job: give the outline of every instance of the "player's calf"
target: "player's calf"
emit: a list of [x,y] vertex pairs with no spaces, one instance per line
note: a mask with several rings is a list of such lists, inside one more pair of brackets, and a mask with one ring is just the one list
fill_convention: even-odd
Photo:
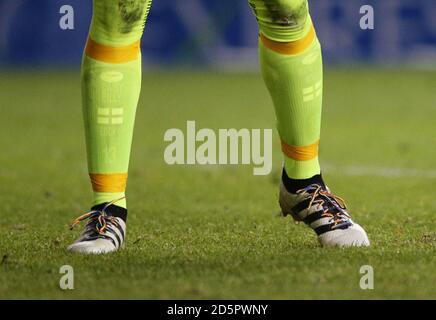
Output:
[[141,88],[141,56],[140,43],[147,15],[151,4],[151,0],[94,0],[93,17],[82,65],[82,85],[83,109],[88,160],[88,168],[93,190],[93,210],[75,221],[89,220],[82,235],[69,249],[76,252],[95,253],[104,253],[114,251],[120,248],[124,242],[126,216],[127,216],[125,195],[131,146],[137,105]]

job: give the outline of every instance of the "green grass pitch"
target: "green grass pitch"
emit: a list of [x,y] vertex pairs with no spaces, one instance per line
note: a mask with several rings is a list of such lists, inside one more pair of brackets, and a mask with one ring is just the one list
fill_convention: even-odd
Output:
[[[0,298],[70,299],[75,298],[158,298],[199,299],[205,298],[256,299],[324,299],[436,298],[436,133],[436,78],[434,72],[415,71],[345,70],[326,70],[321,156],[326,181],[335,193],[345,198],[355,219],[367,229],[372,244],[372,248],[356,249],[320,248],[313,233],[306,227],[278,217],[277,195],[281,161],[278,139],[276,134],[273,154],[274,166],[272,175],[260,177],[252,176],[252,166],[167,166],[163,159],[164,147],[163,134],[169,128],[185,128],[187,120],[196,120],[197,127],[222,128],[275,128],[275,120],[269,96],[259,74],[231,74],[192,72],[144,74],[141,100],[138,108],[128,191],[129,215],[127,247],[119,253],[102,256],[83,256],[67,253],[65,249],[81,230],[68,231],[67,224],[90,207],[91,196],[85,163],[85,149],[80,100],[78,73],[7,72],[0,75],[1,136],[0,187]],[[75,273],[74,290],[63,291],[58,287],[61,265],[72,265]],[[361,265],[371,265],[374,269],[374,290],[360,290]]]

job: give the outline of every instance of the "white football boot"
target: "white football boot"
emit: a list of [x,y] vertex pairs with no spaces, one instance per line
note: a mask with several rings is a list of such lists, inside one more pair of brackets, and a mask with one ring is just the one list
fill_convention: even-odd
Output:
[[102,254],[116,251],[122,247],[125,241],[126,229],[127,209],[114,205],[112,201],[111,203],[103,203],[92,208],[91,211],[79,217],[71,224],[70,229],[72,229],[82,221],[89,220],[84,229],[80,237],[66,249],[70,251],[87,254]]
[[347,210],[344,200],[330,193],[328,188],[315,184],[309,186],[294,193],[290,193],[281,181],[280,188],[279,202],[284,216],[291,215],[297,221],[302,221],[315,231],[318,236],[319,243],[324,246],[338,246],[342,247],[361,246],[369,246],[370,243],[366,233],[361,226],[353,222]]

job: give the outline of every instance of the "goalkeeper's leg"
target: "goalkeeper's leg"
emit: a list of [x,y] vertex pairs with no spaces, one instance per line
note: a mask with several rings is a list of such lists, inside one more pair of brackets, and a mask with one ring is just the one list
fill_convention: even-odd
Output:
[[89,174],[93,190],[93,207],[91,212],[75,221],[88,220],[88,224],[83,235],[68,249],[75,251],[94,253],[113,251],[121,247],[124,242],[125,232],[125,224],[127,216],[125,193],[130,152],[136,109],[141,87],[141,64],[140,41],[149,9],[152,0],[94,0],[92,22],[83,58],[82,71],[82,92]]
[[295,219],[304,221],[316,232],[321,243],[325,245],[338,245],[345,246],[369,244],[366,234],[361,227],[351,220],[342,200],[329,192],[322,179],[318,157],[318,149],[320,138],[323,80],[321,48],[309,13],[307,0],[248,0],[258,21],[260,31],[259,44],[260,59],[263,76],[272,98],[277,116],[277,124],[284,156],[284,165],[280,196],[280,204],[285,215],[292,215]]

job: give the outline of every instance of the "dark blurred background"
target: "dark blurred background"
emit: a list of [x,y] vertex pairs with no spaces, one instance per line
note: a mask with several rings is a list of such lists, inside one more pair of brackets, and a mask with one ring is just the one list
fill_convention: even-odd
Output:
[[[311,12],[314,19],[319,37],[322,42],[326,61],[334,64],[367,63],[402,65],[427,66],[436,60],[436,0],[310,0]],[[257,25],[246,0],[154,0],[143,40],[143,49],[144,63],[151,66],[166,66],[185,65],[198,67],[211,66],[243,69],[257,67]],[[0,0],[0,66],[74,67],[79,64],[89,25],[92,9],[92,0]],[[372,5],[375,11],[375,30],[362,31],[359,26],[360,15],[359,10],[361,5]],[[62,30],[59,26],[59,21],[62,15],[58,11],[62,5],[71,5],[75,11],[75,30]]]

